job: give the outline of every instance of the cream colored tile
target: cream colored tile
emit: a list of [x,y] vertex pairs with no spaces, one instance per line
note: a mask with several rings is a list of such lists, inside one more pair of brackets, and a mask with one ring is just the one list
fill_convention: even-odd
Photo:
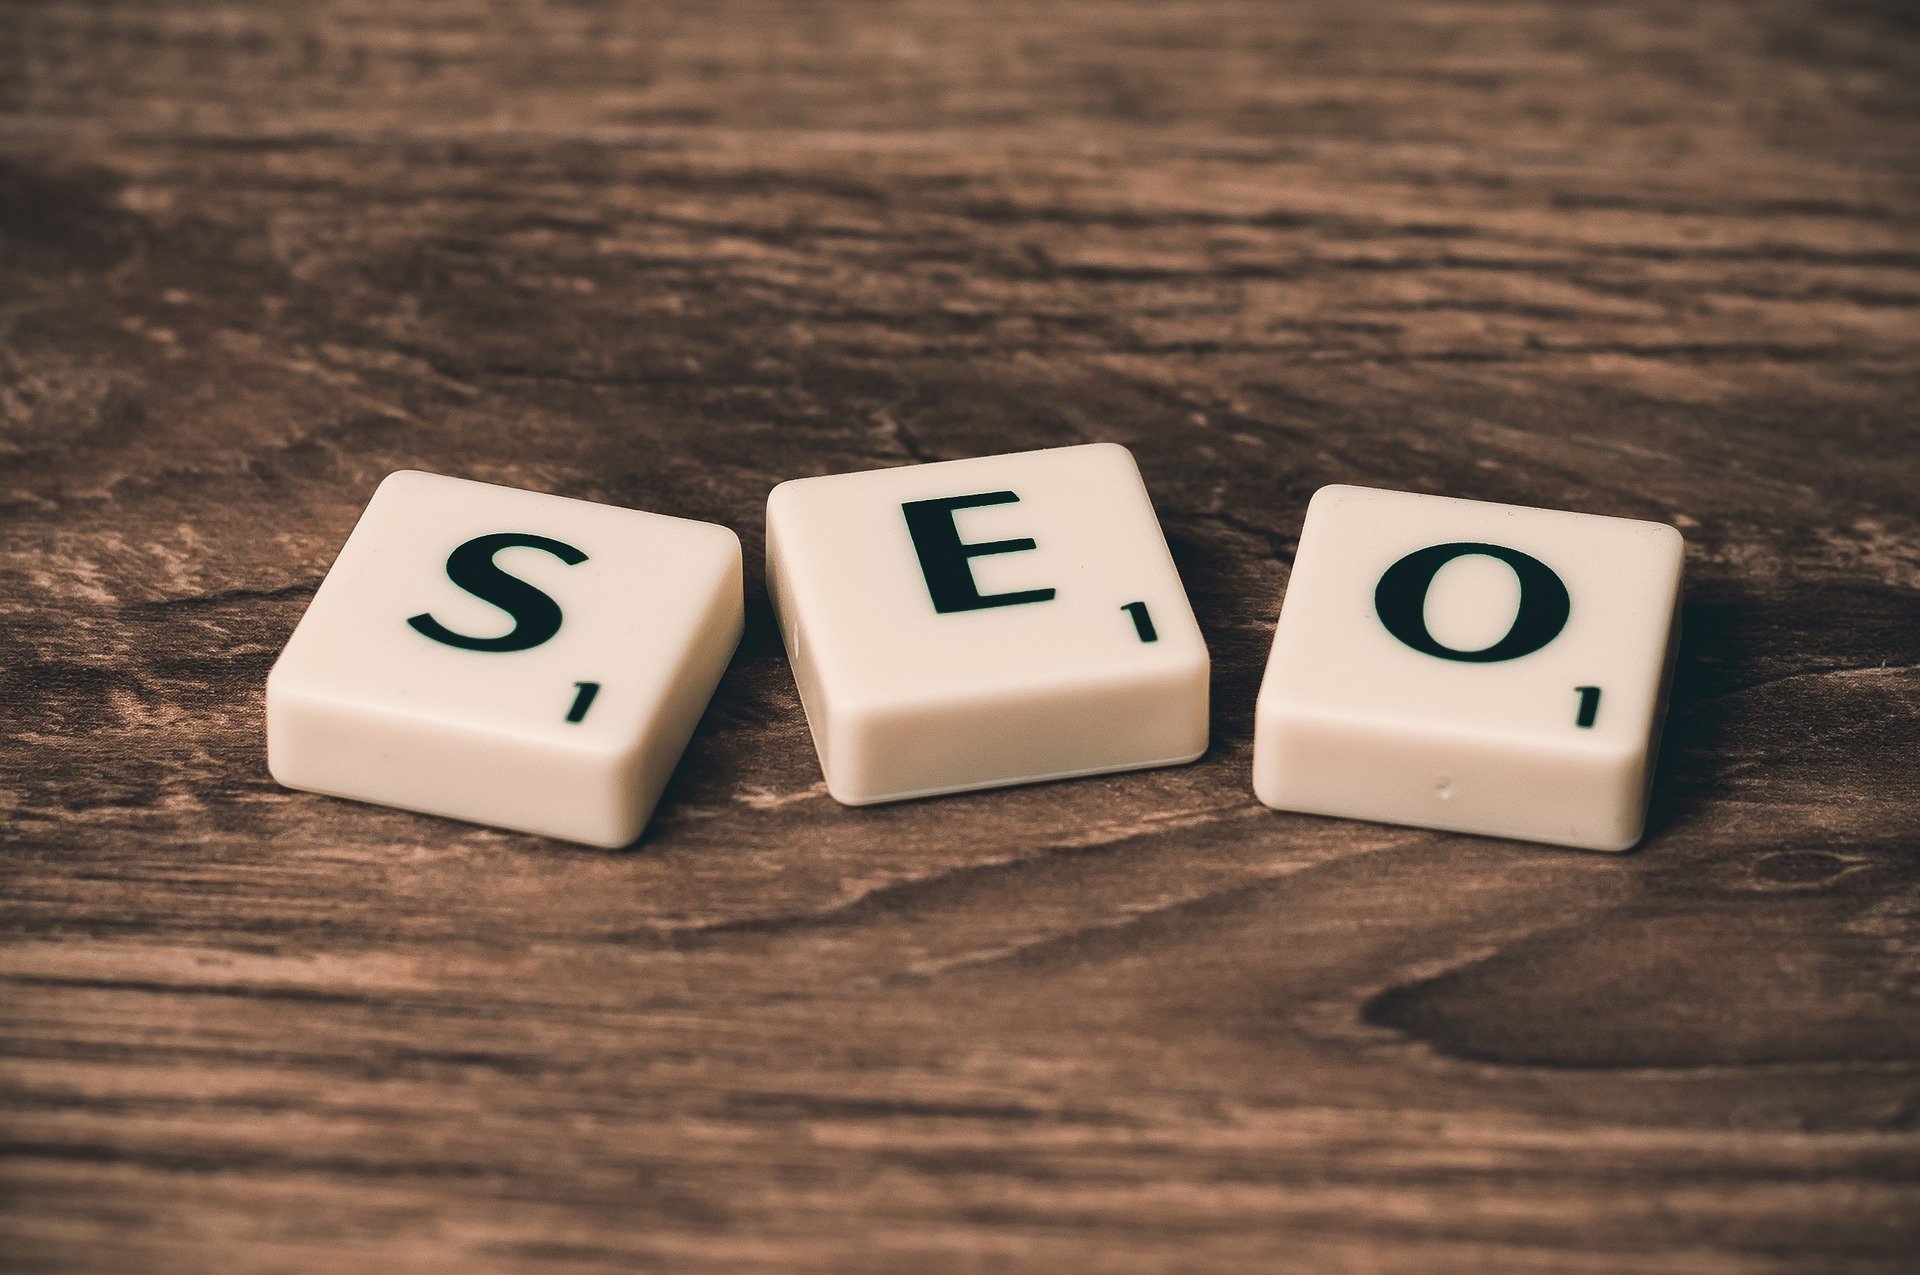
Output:
[[269,676],[267,690],[268,761],[273,777],[287,786],[611,847],[638,837],[739,640],[743,619],[741,552],[735,533],[716,525],[404,470],[382,482]]
[[1677,619],[1684,544],[1678,532],[1665,524],[1346,486],[1318,491],[1309,508],[1256,708],[1254,788],[1261,801],[1275,808],[1509,837],[1602,850],[1625,850],[1640,840]]
[[830,793],[844,803],[859,804],[1191,761],[1204,752],[1208,737],[1208,654],[1133,457],[1122,446],[1098,444],[790,481],[774,489],[768,504],[768,580]]

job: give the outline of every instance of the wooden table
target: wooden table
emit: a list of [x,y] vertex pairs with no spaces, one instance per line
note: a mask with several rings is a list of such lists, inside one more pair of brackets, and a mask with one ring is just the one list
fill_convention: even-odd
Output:
[[[1030,2],[286,3],[16,3],[0,7],[0,916],[0,1251],[13,1268],[136,1272],[713,1270],[1911,1271],[1920,1260],[1920,194],[1920,39],[1907,4]],[[263,770],[263,677],[379,477],[421,467],[731,524],[749,547],[749,634],[646,840],[619,855],[280,790]],[[1673,521],[1690,539],[1686,637],[1648,843],[1621,858],[1267,812],[1248,789],[1252,699],[1307,496],[1337,481]],[[827,799],[760,583],[762,502],[783,478],[1092,440],[1125,442],[1141,460],[1216,659],[1214,749],[1188,767],[853,811]]]

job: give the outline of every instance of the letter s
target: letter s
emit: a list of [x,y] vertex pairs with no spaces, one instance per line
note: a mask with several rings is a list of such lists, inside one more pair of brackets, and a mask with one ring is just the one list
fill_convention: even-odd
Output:
[[407,623],[421,634],[437,642],[465,650],[489,652],[518,652],[536,647],[551,639],[560,629],[563,617],[560,607],[545,592],[503,571],[492,561],[496,552],[513,546],[543,550],[570,566],[586,561],[587,555],[571,545],[546,537],[524,533],[496,533],[476,537],[458,546],[449,556],[445,571],[455,585],[509,614],[516,623],[510,631],[498,637],[476,638],[451,631],[426,612],[409,618]]

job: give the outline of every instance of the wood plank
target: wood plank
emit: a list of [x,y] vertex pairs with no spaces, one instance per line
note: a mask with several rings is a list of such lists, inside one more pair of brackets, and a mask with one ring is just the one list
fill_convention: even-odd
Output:
[[[1908,1271],[1920,1257],[1920,369],[1917,28],[1897,3],[1507,4],[840,0],[817,4],[197,4],[0,6],[0,1254],[28,1270],[782,1270]],[[380,475],[420,467],[729,523],[749,547],[749,634],[646,840],[619,855],[278,790],[261,761],[263,677]],[[1621,859],[1267,812],[1248,789],[1252,699],[1308,494],[1336,481],[1672,520],[1690,540],[1685,639],[1647,846]],[[1215,747],[1192,767],[853,811],[826,798],[759,579],[763,499],[782,478],[1083,441],[1122,441],[1139,456],[1215,656]]]

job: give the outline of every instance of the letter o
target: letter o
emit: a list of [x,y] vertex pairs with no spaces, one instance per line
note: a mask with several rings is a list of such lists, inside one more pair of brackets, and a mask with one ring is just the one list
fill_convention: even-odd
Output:
[[[1412,649],[1437,658],[1470,663],[1492,663],[1515,659],[1542,649],[1562,632],[1571,613],[1571,599],[1565,584],[1553,570],[1533,556],[1508,547],[1484,543],[1458,542],[1427,547],[1402,557],[1382,575],[1375,592],[1375,611],[1388,632]],[[1501,561],[1513,570],[1521,586],[1520,601],[1512,626],[1500,640],[1480,650],[1461,650],[1443,645],[1433,637],[1424,619],[1428,591],[1441,568],[1458,557],[1484,555]]]

